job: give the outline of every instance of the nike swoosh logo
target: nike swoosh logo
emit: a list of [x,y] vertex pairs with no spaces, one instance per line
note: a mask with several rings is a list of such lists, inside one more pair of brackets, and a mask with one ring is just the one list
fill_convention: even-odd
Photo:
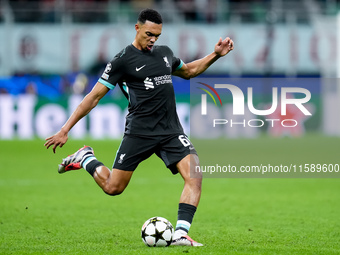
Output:
[[136,66],[136,71],[138,72],[139,71],[147,65],[144,65],[138,68]]

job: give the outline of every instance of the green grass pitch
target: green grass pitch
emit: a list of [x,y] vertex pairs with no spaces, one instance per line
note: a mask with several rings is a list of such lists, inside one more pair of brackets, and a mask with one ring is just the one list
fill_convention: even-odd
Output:
[[[206,254],[340,254],[340,178],[327,179],[299,178],[204,178],[202,198],[189,235],[200,242],[205,243],[205,247],[179,247],[149,248],[144,245],[140,236],[140,229],[145,220],[153,216],[162,216],[176,224],[178,202],[183,184],[181,177],[172,175],[157,157],[153,156],[139,166],[125,192],[121,196],[112,197],[105,195],[84,169],[61,175],[57,173],[57,166],[66,155],[71,154],[85,143],[94,147],[97,158],[110,167],[112,164],[119,141],[71,140],[54,155],[51,150],[45,150],[42,140],[26,141],[0,141],[0,254]],[[339,138],[329,138],[311,134],[305,138],[295,139],[276,139],[262,138],[247,140],[223,140],[228,146],[226,157],[234,161],[259,162],[264,157],[274,163],[280,164],[283,157],[288,161],[297,162],[301,156],[303,161],[339,163]],[[280,151],[280,158],[276,150]]]

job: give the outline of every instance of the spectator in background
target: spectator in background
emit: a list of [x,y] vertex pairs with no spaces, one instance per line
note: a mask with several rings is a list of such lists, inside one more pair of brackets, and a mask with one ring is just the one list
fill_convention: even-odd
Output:
[[103,57],[105,56],[100,55],[95,63],[89,68],[88,73],[90,75],[94,75],[98,77],[102,74],[105,69],[107,62],[107,60]]
[[57,2],[54,0],[42,0],[40,6],[42,14],[41,21],[45,23],[51,23],[56,22],[56,10],[58,6]]
[[175,0],[176,4],[178,8],[183,14],[186,21],[195,21],[197,18],[197,16],[195,2],[194,0]]
[[37,93],[37,85],[33,82],[29,82],[25,89],[25,94],[27,94],[36,95]]
[[41,14],[39,6],[39,1],[21,0],[12,0],[10,1],[9,2],[10,6],[13,11],[15,20],[15,22],[24,23],[28,23],[35,22],[39,21],[40,14]]
[[3,88],[0,88],[0,95],[3,94],[8,94],[8,93],[7,89]]
[[73,89],[73,93],[76,94],[85,94],[87,88],[89,84],[88,83],[88,79],[85,73],[79,73],[76,77],[72,87]]
[[155,1],[153,0],[132,0],[130,1],[132,6],[135,10],[136,11],[140,11],[138,10],[146,8],[150,8],[154,7],[155,3]]

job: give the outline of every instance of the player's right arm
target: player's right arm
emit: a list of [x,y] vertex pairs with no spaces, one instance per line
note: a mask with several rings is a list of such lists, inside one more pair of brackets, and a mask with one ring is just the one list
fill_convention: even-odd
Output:
[[91,91],[84,98],[61,129],[61,130],[54,135],[50,137],[46,138],[45,145],[47,149],[53,145],[53,151],[55,154],[55,151],[58,146],[61,147],[67,142],[68,138],[68,134],[71,129],[76,123],[90,112],[98,103],[103,96],[106,95],[109,90],[107,87],[99,82],[98,81]]

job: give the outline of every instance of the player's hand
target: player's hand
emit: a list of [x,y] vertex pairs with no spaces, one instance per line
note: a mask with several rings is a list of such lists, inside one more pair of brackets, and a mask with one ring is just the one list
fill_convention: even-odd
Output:
[[226,55],[227,54],[232,50],[234,49],[234,42],[228,37],[223,40],[221,37],[215,46],[215,53],[221,57]]
[[46,141],[44,145],[46,148],[47,149],[51,146],[53,145],[53,152],[55,153],[57,147],[59,146],[60,148],[67,142],[68,138],[67,132],[63,132],[61,129],[59,132],[52,136],[45,139]]

